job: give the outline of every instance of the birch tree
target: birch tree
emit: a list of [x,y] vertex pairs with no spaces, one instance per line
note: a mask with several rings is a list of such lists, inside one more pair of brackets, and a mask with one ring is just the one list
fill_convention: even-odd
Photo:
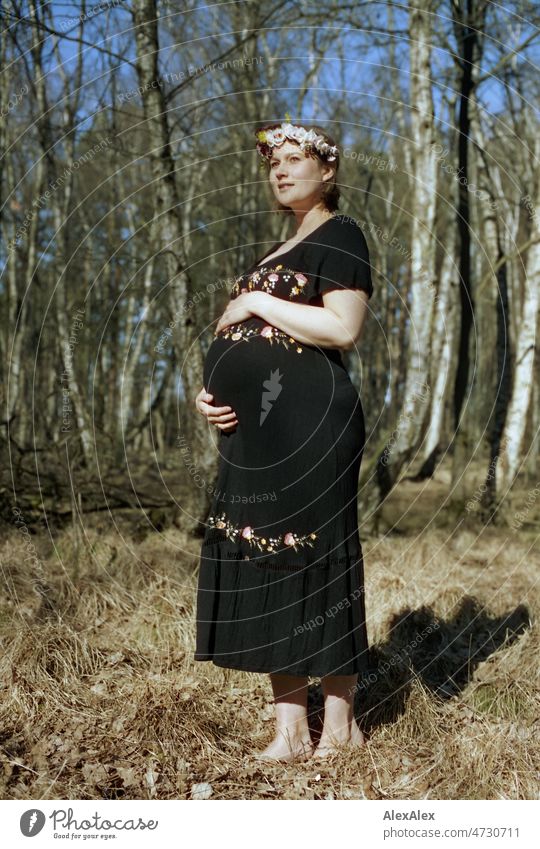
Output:
[[396,481],[402,467],[411,459],[421,440],[429,406],[429,371],[431,330],[433,315],[435,267],[434,231],[437,178],[436,167],[434,112],[431,85],[432,3],[427,0],[409,7],[411,134],[414,148],[413,167],[413,187],[410,204],[411,226],[411,268],[409,346],[402,405],[395,433],[379,459],[378,478],[382,497],[386,494]]
[[[516,337],[515,352],[515,364],[512,390],[503,434],[498,467],[500,471],[497,480],[497,494],[506,492],[514,480],[520,468],[527,417],[533,395],[533,386],[538,377],[534,370],[540,297],[540,181],[537,168],[531,167],[528,172],[533,194],[524,197],[529,216],[531,244],[527,253],[525,281],[523,289],[523,299],[518,320],[519,331]],[[534,131],[530,136],[530,144],[534,154],[534,163],[540,162],[540,143],[538,132]]]

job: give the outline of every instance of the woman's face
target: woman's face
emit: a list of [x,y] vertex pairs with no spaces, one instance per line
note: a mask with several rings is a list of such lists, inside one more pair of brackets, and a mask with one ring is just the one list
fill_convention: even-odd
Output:
[[316,204],[320,199],[323,183],[332,178],[333,170],[331,166],[323,162],[316,156],[307,156],[295,142],[287,140],[278,147],[274,147],[271,154],[269,176],[270,184],[275,196],[281,204],[293,209],[308,210]]

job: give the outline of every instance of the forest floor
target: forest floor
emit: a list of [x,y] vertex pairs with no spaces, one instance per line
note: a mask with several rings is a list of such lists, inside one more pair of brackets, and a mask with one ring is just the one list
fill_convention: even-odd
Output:
[[[376,536],[361,535],[365,559],[367,612],[373,674],[357,694],[356,714],[368,744],[329,763],[274,764],[257,762],[252,756],[272,739],[274,728],[270,676],[225,669],[193,660],[195,602],[200,541],[170,527],[135,543],[121,515],[85,522],[84,532],[26,533],[24,518],[3,533],[0,545],[1,732],[0,737],[0,796],[5,799],[456,799],[538,799],[540,786],[540,658],[538,523],[539,499],[532,504],[525,487],[514,495],[520,528],[449,520],[442,506],[447,486],[442,473],[428,483],[402,482],[384,508],[386,532]],[[309,705],[314,737],[320,732],[323,704],[319,679],[310,679]]]

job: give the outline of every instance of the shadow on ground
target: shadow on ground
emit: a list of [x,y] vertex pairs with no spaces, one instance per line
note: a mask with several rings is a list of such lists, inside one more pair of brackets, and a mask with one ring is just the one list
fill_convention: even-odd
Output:
[[[428,606],[404,610],[394,616],[390,624],[388,641],[370,647],[369,670],[358,679],[355,701],[355,714],[362,731],[369,733],[379,726],[393,722],[404,712],[413,681],[418,680],[440,700],[454,698],[469,684],[478,665],[503,646],[510,646],[531,626],[531,615],[527,607],[521,604],[504,616],[492,617],[478,599],[464,595],[452,619],[443,620]],[[315,741],[320,735],[324,713],[321,684],[316,684],[309,687],[308,707]]]

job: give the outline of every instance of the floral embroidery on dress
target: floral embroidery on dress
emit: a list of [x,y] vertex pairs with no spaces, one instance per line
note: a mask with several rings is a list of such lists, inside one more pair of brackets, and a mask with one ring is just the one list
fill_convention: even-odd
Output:
[[269,552],[274,552],[281,543],[294,548],[306,545],[313,547],[313,541],[318,537],[314,532],[301,536],[290,531],[278,537],[266,537],[255,534],[251,526],[240,527],[235,525],[229,521],[223,512],[221,515],[209,517],[209,526],[215,528],[223,530],[227,538],[235,542],[239,538],[247,540],[251,546]]
[[298,272],[294,272],[294,277],[298,284],[292,288],[290,293],[289,298],[293,297],[301,293],[303,288],[308,282],[308,278],[303,274]]
[[300,353],[303,350],[300,344],[286,333],[270,325],[266,325],[261,329],[250,327],[246,327],[244,322],[239,324],[227,326],[224,330],[214,333],[214,337],[230,338],[233,341],[247,341],[250,337],[260,336],[268,340],[272,345],[274,341],[282,342],[289,349],[289,344],[296,345],[296,352]]
[[237,278],[231,290],[231,295],[237,296],[242,293],[249,291],[260,290],[268,292],[272,294],[279,279],[281,273],[285,282],[292,280],[294,284],[290,290],[289,295],[289,299],[302,293],[303,288],[308,284],[309,280],[303,273],[288,269],[280,264],[276,266],[259,266],[248,278],[246,285],[242,286],[243,276]]

